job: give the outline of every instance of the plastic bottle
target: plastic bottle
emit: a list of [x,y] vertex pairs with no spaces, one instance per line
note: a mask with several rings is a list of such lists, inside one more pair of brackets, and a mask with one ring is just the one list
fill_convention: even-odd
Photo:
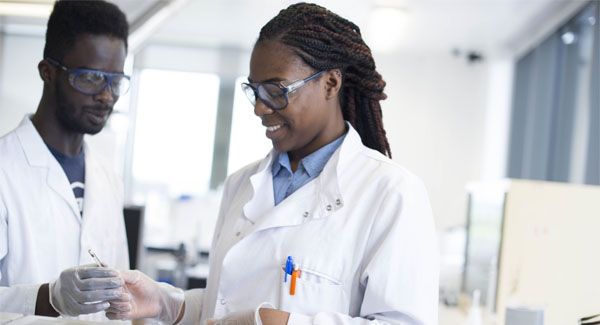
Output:
[[468,313],[467,321],[467,325],[482,325],[483,321],[482,316],[482,311],[480,305],[480,297],[481,293],[479,289],[475,289],[473,292],[472,303]]

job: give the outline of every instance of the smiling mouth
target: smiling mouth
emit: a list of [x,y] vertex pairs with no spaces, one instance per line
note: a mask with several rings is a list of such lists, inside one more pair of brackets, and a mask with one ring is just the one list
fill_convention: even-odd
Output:
[[267,127],[267,131],[272,132],[276,131],[282,127],[282,125],[277,125],[273,126],[269,126]]

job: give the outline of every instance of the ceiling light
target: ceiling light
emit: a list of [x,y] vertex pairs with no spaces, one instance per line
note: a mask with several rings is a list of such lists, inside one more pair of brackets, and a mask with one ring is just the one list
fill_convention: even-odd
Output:
[[37,2],[6,2],[2,1],[4,2],[0,2],[0,16],[15,16],[32,17],[45,18],[49,17],[53,7],[53,1]]
[[570,31],[566,31],[568,32],[564,32],[561,36],[561,38],[564,44],[569,45],[574,43],[576,39],[576,35],[572,32]]
[[594,16],[590,16],[589,18],[588,16],[588,21],[590,25],[595,25],[596,21],[596,18]]
[[368,39],[369,44],[374,51],[389,52],[397,48],[404,37],[407,16],[406,9],[394,7],[376,7],[370,12],[370,17]]

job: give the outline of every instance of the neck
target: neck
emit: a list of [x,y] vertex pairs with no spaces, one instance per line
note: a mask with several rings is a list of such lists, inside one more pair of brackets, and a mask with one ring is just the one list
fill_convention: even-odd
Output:
[[339,123],[337,123],[331,127],[327,128],[323,131],[328,133],[324,138],[327,139],[320,145],[318,147],[303,151],[289,151],[288,156],[290,161],[290,165],[292,169],[292,172],[295,172],[300,161],[305,157],[309,155],[337,139],[346,133],[346,124],[342,118]]
[[83,134],[67,130],[58,119],[54,111],[47,106],[44,105],[44,101],[42,100],[35,114],[32,116],[31,121],[44,141],[54,148],[64,153],[72,156],[80,153],[83,145]]

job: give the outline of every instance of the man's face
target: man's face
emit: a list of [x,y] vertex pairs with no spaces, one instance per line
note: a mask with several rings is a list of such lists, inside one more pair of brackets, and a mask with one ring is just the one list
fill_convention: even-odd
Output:
[[[57,68],[57,76],[55,80],[55,86],[56,114],[62,128],[71,132],[86,134],[95,134],[101,131],[112,111],[118,97],[112,94],[110,87],[106,87],[101,93],[93,95],[84,94],[72,87],[69,81],[69,73]],[[109,72],[122,73],[126,54],[125,45],[121,39],[107,36],[83,35],[78,38],[73,47],[60,61],[65,66],[71,69],[88,69]]]

